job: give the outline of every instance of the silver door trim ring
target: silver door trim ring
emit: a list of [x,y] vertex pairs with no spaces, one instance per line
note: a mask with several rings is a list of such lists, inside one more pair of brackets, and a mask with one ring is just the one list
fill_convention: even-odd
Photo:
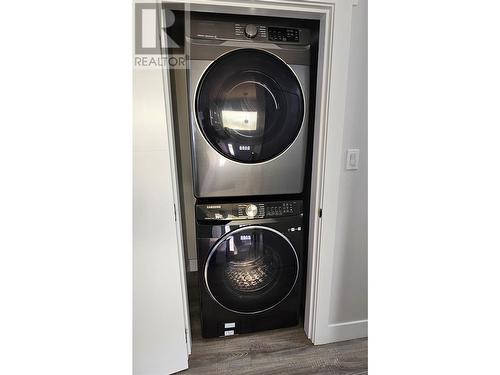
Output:
[[[290,295],[296,284],[298,279],[300,268],[299,259],[296,251],[289,239],[280,232],[272,228],[264,226],[258,225],[249,225],[234,230],[227,233],[223,236],[215,243],[211,249],[209,254],[205,262],[204,269],[204,282],[209,294],[214,301],[222,307],[227,310],[235,313],[242,314],[256,314],[264,312],[273,308],[278,305]],[[288,243],[292,250],[296,260],[297,269],[294,282],[292,286],[285,296],[276,303],[269,307],[265,309],[252,312],[245,312],[232,309],[225,306],[220,302],[216,299],[212,292],[208,283],[207,273],[208,271],[208,266],[213,255],[220,244],[225,241],[228,237],[233,235],[237,233],[249,229],[258,229],[265,230],[276,233],[280,236]]]
[[[189,93],[190,106],[195,125],[201,134],[203,139],[209,146],[226,160],[243,165],[256,165],[268,163],[280,157],[288,151],[294,144],[306,126],[306,121],[309,117],[308,104],[302,83],[297,74],[291,66],[294,64],[289,64],[282,58],[269,50],[262,48],[243,46],[245,47],[237,47],[231,50],[222,53],[205,67],[201,73],[194,87],[193,93]],[[294,76],[299,86],[303,104],[303,112],[302,119],[299,130],[290,144],[278,154],[269,159],[253,163],[245,162],[231,158],[225,154],[212,144],[211,140],[207,137],[198,118],[198,111],[197,104],[199,95],[203,81],[208,72],[220,59],[226,55],[242,51],[248,49],[254,49],[268,54],[280,60],[283,64]],[[309,98],[309,89],[308,91],[307,98]]]

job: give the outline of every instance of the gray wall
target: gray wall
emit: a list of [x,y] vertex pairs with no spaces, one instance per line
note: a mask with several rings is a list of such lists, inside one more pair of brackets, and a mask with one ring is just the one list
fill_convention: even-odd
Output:
[[344,151],[350,148],[360,148],[359,170],[353,171],[344,170],[341,174],[340,201],[338,217],[336,247],[330,316],[330,324],[367,319],[368,314],[367,287],[367,115],[367,0],[359,0],[359,5],[353,8],[352,30],[346,108],[346,119],[343,144]]

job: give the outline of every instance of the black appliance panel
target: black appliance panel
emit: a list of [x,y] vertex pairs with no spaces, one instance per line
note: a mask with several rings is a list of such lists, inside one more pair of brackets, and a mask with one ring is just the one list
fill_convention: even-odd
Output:
[[[303,214],[302,201],[298,200],[292,201],[255,202],[237,203],[203,204],[196,205],[196,219],[199,220],[240,220],[245,219],[249,220],[254,219],[273,218],[299,216]],[[256,213],[252,217],[248,213]],[[252,212],[248,210],[253,209]]]
[[272,27],[268,27],[268,38],[270,41],[289,42],[299,42],[299,29],[294,28]]
[[297,27],[295,22],[288,22],[282,23],[278,26],[261,18],[252,18],[251,23],[246,17],[240,18],[232,14],[230,20],[234,22],[221,21],[220,15],[211,17],[205,13],[199,16],[192,14],[191,24],[190,37],[195,39],[216,40],[235,40],[249,42],[253,42],[284,45],[310,45],[312,41],[312,37],[309,28]]

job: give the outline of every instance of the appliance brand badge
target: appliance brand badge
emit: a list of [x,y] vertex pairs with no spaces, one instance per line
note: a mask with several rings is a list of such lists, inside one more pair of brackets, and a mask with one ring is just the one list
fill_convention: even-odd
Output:
[[207,205],[206,208],[209,209],[221,209],[221,206],[219,205]]

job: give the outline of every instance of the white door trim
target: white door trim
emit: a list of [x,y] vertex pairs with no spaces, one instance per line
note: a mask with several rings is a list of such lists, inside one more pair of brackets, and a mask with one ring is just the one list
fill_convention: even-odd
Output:
[[[181,282],[183,293],[183,304],[187,352],[190,356],[192,343],[189,310],[189,306],[186,276],[186,262],[184,252],[184,245],[182,227],[182,221],[179,216],[180,216],[181,199],[179,189],[179,176],[175,141],[172,102],[170,94],[170,77],[169,72],[165,69],[161,69],[162,73],[163,81],[165,105],[166,117],[166,125],[168,137],[170,156],[170,162],[172,174],[172,181],[175,206],[176,230],[176,241],[179,254],[179,264],[182,281]],[[157,11],[160,16],[159,23],[161,28],[165,27],[166,23],[163,12]],[[163,48],[160,50],[163,52]]]

